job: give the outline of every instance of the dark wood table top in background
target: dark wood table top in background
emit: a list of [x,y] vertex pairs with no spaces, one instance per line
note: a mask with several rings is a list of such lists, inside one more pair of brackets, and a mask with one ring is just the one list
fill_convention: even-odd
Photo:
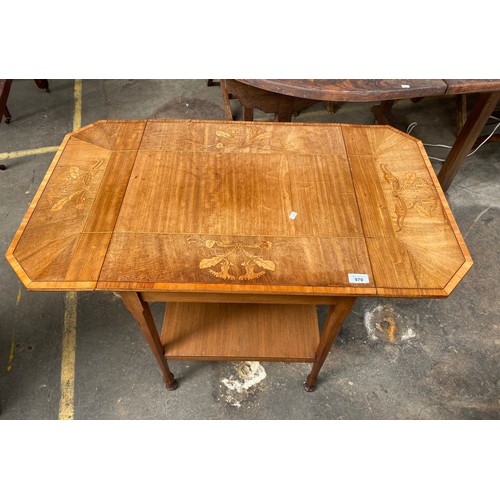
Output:
[[446,94],[452,95],[457,94],[475,93],[477,92],[481,93],[488,92],[500,91],[500,79],[446,79],[445,82],[447,86]]
[[322,79],[298,79],[294,80],[284,79],[269,80],[259,79],[246,79],[237,81],[272,92],[308,99],[315,100],[349,102],[370,102],[380,100],[386,100],[412,98],[434,95],[441,95],[445,94],[447,86],[443,80],[436,79],[416,80],[380,80],[362,79],[358,80]]
[[437,95],[500,91],[500,79],[464,79],[460,80],[454,79],[362,79],[343,80],[339,79],[239,79],[240,82],[272,92],[313,100],[348,102],[371,102],[381,100],[407,99]]

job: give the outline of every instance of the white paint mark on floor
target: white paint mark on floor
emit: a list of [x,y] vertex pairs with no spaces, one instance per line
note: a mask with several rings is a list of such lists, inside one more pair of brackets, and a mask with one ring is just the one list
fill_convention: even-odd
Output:
[[401,340],[406,340],[417,337],[416,336],[416,334],[412,328],[408,328],[401,336]]
[[[384,341],[392,344],[411,339],[417,336],[416,332],[413,327],[413,322],[409,317],[404,317],[390,305],[378,305],[372,309],[366,310],[364,314],[364,325],[370,339],[374,341]],[[417,325],[420,319],[417,316]]]
[[378,305],[373,310],[369,310],[365,311],[364,318],[364,325],[367,332],[369,336],[372,340],[379,340],[376,331],[375,322],[372,320],[375,314],[383,309],[383,305]]
[[265,379],[267,375],[265,369],[259,362],[253,361],[240,362],[235,371],[235,375],[230,374],[229,378],[224,378],[220,381],[227,390],[225,394],[221,397],[229,404],[236,407],[240,407],[242,402],[252,393],[253,393],[257,385]]

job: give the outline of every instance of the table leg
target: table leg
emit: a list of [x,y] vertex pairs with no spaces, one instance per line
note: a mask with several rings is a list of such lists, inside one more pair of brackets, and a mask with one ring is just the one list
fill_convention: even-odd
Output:
[[355,301],[355,297],[342,297],[337,300],[336,303],[331,305],[327,317],[320,339],[320,342],[316,354],[316,358],[311,371],[307,378],[305,385],[305,391],[312,392],[316,389],[317,376],[330,350],[331,346],[340,330],[345,319],[350,312]]
[[11,117],[10,113],[7,107],[7,102],[12,82],[12,78],[8,80],[0,80],[0,122],[2,121],[2,117],[5,116],[5,122],[6,124],[10,123]]
[[244,121],[253,121],[254,119],[254,109],[246,106],[244,106],[244,118],[243,116]]
[[5,122],[6,124],[10,124],[12,116],[11,115],[9,111],[7,106],[5,104],[4,106],[3,113],[5,117]]
[[46,91],[48,93],[50,93],[49,83],[47,79],[35,79],[34,81],[38,88],[39,88]]
[[339,107],[335,102],[331,101],[327,101],[326,104],[326,109],[328,113],[332,113],[333,114],[337,112],[339,108]]
[[392,114],[392,108],[395,102],[394,100],[381,101],[380,105],[372,106],[371,110],[375,118],[376,123],[380,125],[388,125],[393,126],[394,120]]
[[175,390],[178,386],[177,382],[174,377],[169,368],[167,361],[164,356],[164,350],[162,345],[149,307],[147,303],[141,300],[140,296],[135,292],[121,292],[120,295],[125,306],[137,322],[144,337],[148,343],[150,348],[158,363],[162,372],[166,386],[168,390]]
[[465,159],[494,109],[500,97],[500,92],[488,92],[480,94],[473,108],[461,130],[455,142],[438,174],[438,179],[444,191],[448,189],[458,170]]
[[464,125],[467,118],[467,94],[458,94],[456,97],[456,135],[458,136],[460,132]]
[[291,122],[294,111],[294,98],[289,96],[283,95],[278,95],[278,106],[277,111],[275,117],[275,121],[280,122]]
[[233,118],[230,101],[229,95],[226,84],[225,80],[220,79],[220,84],[223,101],[223,103],[225,115],[226,120],[233,120]]

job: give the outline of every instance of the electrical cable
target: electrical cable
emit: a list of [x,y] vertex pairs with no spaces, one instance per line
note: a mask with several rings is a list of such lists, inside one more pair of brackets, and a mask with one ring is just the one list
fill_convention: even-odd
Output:
[[473,154],[484,144],[493,136],[496,131],[500,126],[500,121],[494,128],[492,132],[471,152],[466,156],[470,156]]
[[412,122],[412,124],[411,122],[407,128],[406,132],[407,134],[411,134],[411,131],[416,127],[418,123],[416,122]]
[[[490,118],[499,122],[496,125],[492,131],[474,150],[470,152],[467,156],[468,157],[472,155],[478,151],[480,147],[481,147],[493,136],[496,131],[500,126],[500,119],[492,115],[488,118]],[[452,146],[441,144],[437,144],[423,143],[424,146],[433,147],[440,147],[450,149],[452,149]],[[410,135],[411,131],[419,124],[417,122],[411,122],[407,128],[406,133]],[[436,160],[445,163],[446,159],[428,156],[430,160],[431,159]]]

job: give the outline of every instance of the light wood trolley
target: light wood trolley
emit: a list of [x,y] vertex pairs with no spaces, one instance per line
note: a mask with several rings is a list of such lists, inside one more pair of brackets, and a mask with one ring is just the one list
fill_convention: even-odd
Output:
[[[163,373],[168,390],[177,389],[177,383],[167,364],[169,359],[309,362],[313,365],[304,387],[309,391],[315,390],[319,371],[356,297],[447,297],[473,263],[423,147],[418,140],[388,126],[210,121],[99,121],[66,136],[5,256],[28,289],[40,291],[116,291],[136,320]],[[157,331],[148,303],[167,302],[163,329]],[[316,304],[331,305],[323,330],[319,335]]]

